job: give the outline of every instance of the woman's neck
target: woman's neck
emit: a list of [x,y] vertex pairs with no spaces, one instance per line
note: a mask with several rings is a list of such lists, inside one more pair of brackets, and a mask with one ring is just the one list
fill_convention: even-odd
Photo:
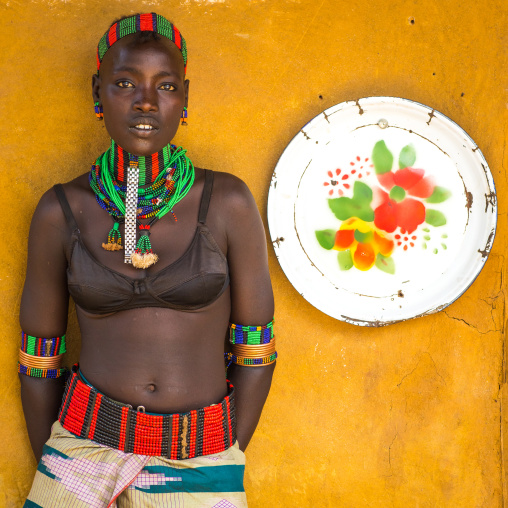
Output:
[[113,180],[120,185],[126,185],[127,172],[131,160],[137,160],[139,169],[139,185],[143,186],[152,184],[160,174],[168,168],[171,155],[171,145],[169,144],[160,151],[154,154],[147,156],[136,156],[123,149],[112,140],[109,156],[109,168],[112,173]]

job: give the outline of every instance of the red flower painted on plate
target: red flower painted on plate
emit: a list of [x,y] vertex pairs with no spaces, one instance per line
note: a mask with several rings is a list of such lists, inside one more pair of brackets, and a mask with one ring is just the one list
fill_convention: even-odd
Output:
[[369,162],[369,158],[362,159],[359,155],[355,160],[350,163],[350,167],[346,169],[338,168],[333,171],[327,171],[328,179],[322,184],[326,187],[330,187],[328,190],[328,195],[333,196],[335,190],[339,197],[343,196],[345,191],[349,190],[356,179],[361,179],[365,176],[370,174],[371,169],[374,165]]
[[402,247],[405,252],[409,248],[413,248],[418,238],[416,234],[409,234],[404,228],[400,228],[398,233],[393,236],[397,245],[398,246]]
[[404,198],[400,201],[391,198],[385,193],[386,198],[383,203],[374,210],[374,222],[377,227],[387,232],[394,232],[397,227],[404,229],[411,233],[421,224],[425,221],[426,212],[425,205],[420,201],[410,198]]
[[374,222],[377,227],[387,232],[394,232],[398,226],[409,234],[413,233],[419,225],[426,221],[433,225],[438,226],[443,224],[447,221],[441,212],[433,210],[427,211],[423,200],[429,203],[440,203],[446,200],[450,195],[450,191],[435,185],[434,180],[431,176],[425,176],[425,170],[413,167],[416,157],[416,152],[413,145],[407,145],[401,151],[399,157],[399,169],[392,172],[393,156],[383,140],[377,142],[373,150],[373,159],[377,178],[383,189],[377,190],[377,199],[379,204],[374,210]]

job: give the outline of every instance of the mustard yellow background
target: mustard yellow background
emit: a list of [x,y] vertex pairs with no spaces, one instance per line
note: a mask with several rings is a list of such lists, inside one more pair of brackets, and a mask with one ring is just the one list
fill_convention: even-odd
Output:
[[[234,173],[247,182],[255,196],[265,223],[267,194],[272,171],[285,146],[306,122],[335,103],[367,96],[385,95],[409,98],[435,108],[462,126],[478,144],[491,168],[498,191],[499,219],[496,242],[485,267],[468,292],[441,313],[380,329],[354,327],[324,315],[300,297],[283,274],[269,244],[270,265],[276,301],[276,331],[280,356],[270,396],[247,455],[246,487],[251,507],[501,507],[504,502],[505,383],[504,362],[507,186],[507,41],[508,5],[505,0],[285,0],[32,0],[0,0],[0,184],[2,189],[0,295],[1,333],[0,410],[0,506],[21,507],[35,470],[22,415],[16,366],[19,343],[18,310],[24,277],[28,226],[38,199],[48,187],[84,172],[109,142],[103,125],[95,121],[90,86],[95,64],[95,46],[108,24],[121,15],[155,10],[173,19],[188,41],[190,90],[189,127],[180,130],[176,141],[186,147],[196,165]],[[77,357],[79,334],[72,309],[68,335],[73,359]]]

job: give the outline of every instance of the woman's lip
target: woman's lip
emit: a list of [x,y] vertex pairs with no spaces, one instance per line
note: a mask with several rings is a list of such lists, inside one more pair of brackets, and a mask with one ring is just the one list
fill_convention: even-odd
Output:
[[155,127],[152,127],[149,129],[138,128],[137,126],[132,126],[134,127],[129,127],[129,131],[134,132],[137,136],[142,137],[148,137],[157,133],[159,129]]
[[132,119],[130,123],[131,123],[131,127],[135,127],[141,125],[149,126],[155,128],[159,128],[159,122],[154,118],[150,116],[139,116],[137,117]]

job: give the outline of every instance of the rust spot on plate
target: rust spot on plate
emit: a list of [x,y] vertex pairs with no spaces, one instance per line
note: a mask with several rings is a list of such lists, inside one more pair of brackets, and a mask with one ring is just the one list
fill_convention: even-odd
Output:
[[495,230],[491,230],[485,246],[483,250],[478,249],[478,251],[482,256],[482,258],[486,258],[491,250],[492,244],[494,238]]
[[467,191],[466,192],[466,208],[471,209],[471,208],[473,201],[473,196],[471,192]]
[[279,237],[275,239],[272,243],[277,244],[277,247],[280,247],[280,242],[283,242],[284,241],[284,237]]
[[428,112],[429,118],[428,122],[426,122],[428,126],[429,125],[430,125],[431,120],[435,117],[435,111],[433,108],[432,110],[429,114]]
[[403,298],[404,298],[404,295],[401,289],[400,291],[399,289],[398,293],[398,297]]
[[307,134],[302,128],[300,132],[304,135],[307,140],[310,140],[310,138]]
[[497,200],[497,196],[495,192],[490,192],[489,194],[485,194],[486,201],[485,212],[487,212],[489,204],[494,209],[496,205]]
[[361,106],[359,102],[360,99],[357,99],[355,102],[359,109],[359,114],[362,115],[364,114],[364,111]]

